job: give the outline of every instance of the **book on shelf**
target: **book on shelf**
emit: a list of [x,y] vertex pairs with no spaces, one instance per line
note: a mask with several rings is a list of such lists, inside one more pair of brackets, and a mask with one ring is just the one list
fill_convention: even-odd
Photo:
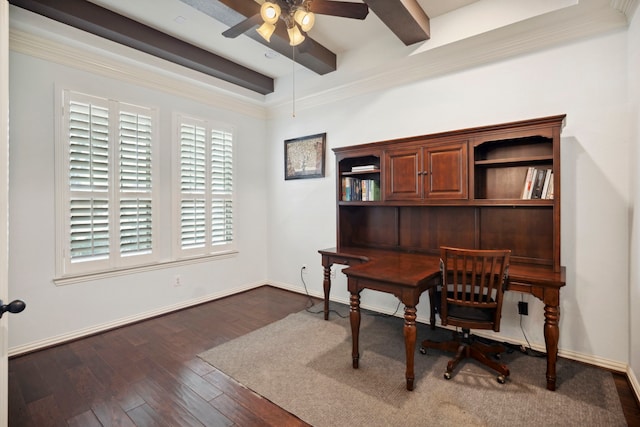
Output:
[[358,166],[354,166],[351,168],[351,172],[355,172],[370,171],[375,170],[377,169],[376,165],[360,165]]
[[523,199],[530,199],[533,185],[532,186],[535,173],[535,168],[531,167],[529,167],[525,176],[523,191],[521,197]]
[[547,191],[545,195],[545,199],[553,199],[554,197],[554,186],[553,173],[551,173],[551,177],[549,183],[549,187],[548,185]]
[[552,175],[552,171],[551,169],[547,169],[544,182],[543,187],[540,198],[545,199],[547,198],[549,184],[551,181]]
[[541,199],[544,186],[545,178],[547,171],[546,169],[536,169],[535,178],[532,185],[531,199]]
[[366,200],[373,201],[380,201],[380,186],[378,181],[372,179],[370,180],[366,180],[369,182],[368,187],[368,199]]
[[346,201],[350,201],[351,199],[351,189],[352,179],[349,177],[343,177],[342,180],[342,195],[341,200]]

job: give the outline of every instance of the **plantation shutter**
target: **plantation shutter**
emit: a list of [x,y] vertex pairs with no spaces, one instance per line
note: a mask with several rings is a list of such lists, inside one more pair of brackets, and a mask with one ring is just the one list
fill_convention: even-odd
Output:
[[109,254],[109,222],[110,218],[109,201],[109,113],[107,105],[97,105],[87,102],[71,101],[69,105],[68,145],[68,172],[70,196],[69,203],[69,256],[72,262],[107,258]]
[[233,241],[233,168],[232,133],[216,130],[212,130],[211,137],[211,187],[212,201],[211,224],[211,240],[213,245],[229,243]]
[[181,195],[180,206],[180,245],[182,249],[197,248],[205,247],[207,235],[207,206],[206,191],[207,181],[206,130],[203,126],[181,123],[180,128],[180,191]]
[[152,231],[152,120],[150,116],[132,112],[121,111],[119,123],[119,181],[120,199],[119,208],[120,252],[122,256],[138,255],[151,253],[153,240]]

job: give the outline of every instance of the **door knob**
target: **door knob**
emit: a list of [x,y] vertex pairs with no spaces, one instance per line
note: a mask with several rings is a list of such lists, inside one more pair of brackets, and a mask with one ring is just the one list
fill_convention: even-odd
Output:
[[23,301],[19,300],[15,300],[10,303],[6,305],[2,304],[2,300],[0,300],[0,319],[4,313],[8,311],[8,312],[13,313],[19,313],[23,311],[25,309],[26,305]]

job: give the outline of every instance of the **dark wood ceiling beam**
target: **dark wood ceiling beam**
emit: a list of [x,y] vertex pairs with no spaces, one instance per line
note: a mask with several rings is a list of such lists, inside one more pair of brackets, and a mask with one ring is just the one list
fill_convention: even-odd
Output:
[[200,48],[156,30],[150,27],[84,0],[8,0],[11,4],[110,40],[223,80],[265,95],[274,91],[274,79]]
[[[253,0],[180,0],[215,19],[231,27],[260,12],[260,5]],[[337,69],[337,59],[336,54],[312,39],[307,33],[304,43],[296,48],[295,61],[318,74],[324,75]],[[283,22],[278,23],[269,43],[256,32],[251,29],[244,34],[252,39],[288,58],[294,59],[293,49],[289,44],[289,37]]]
[[364,0],[369,7],[384,23],[404,44],[408,46],[417,42],[425,41],[430,38],[430,21],[428,16],[416,0]]

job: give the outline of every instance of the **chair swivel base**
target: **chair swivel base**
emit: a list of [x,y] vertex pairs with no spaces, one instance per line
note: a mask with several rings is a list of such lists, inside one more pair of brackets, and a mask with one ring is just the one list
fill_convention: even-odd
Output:
[[498,356],[506,350],[503,346],[498,344],[488,345],[478,341],[472,336],[467,333],[463,333],[463,339],[458,338],[458,334],[454,333],[454,340],[442,342],[438,342],[430,340],[426,340],[422,342],[420,350],[421,354],[426,354],[428,348],[436,349],[452,353],[455,353],[455,357],[448,362],[446,370],[444,374],[444,379],[451,379],[453,371],[462,360],[466,358],[472,358],[499,373],[496,380],[503,385],[510,373],[507,366],[492,359],[490,355]]

